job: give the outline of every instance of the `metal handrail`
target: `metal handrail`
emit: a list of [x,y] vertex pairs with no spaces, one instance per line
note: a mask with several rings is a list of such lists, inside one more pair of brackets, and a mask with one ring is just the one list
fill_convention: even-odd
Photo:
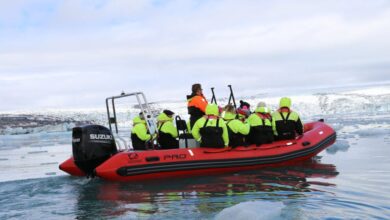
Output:
[[[115,130],[118,135],[117,115],[116,117],[116,115],[115,100],[118,99],[126,97],[135,96],[143,114],[146,121],[147,128],[150,134],[154,134],[157,130],[156,127],[157,127],[155,122],[153,118],[152,117],[152,113],[149,105],[147,101],[146,97],[143,92],[136,92],[132,93],[127,93],[129,94],[122,93],[122,94],[118,96],[114,96],[106,98],[106,104],[108,121],[110,129],[112,133],[112,128],[111,124],[115,123]],[[114,116],[115,117],[111,118],[109,102],[111,99],[111,103],[113,111]],[[141,95],[142,99],[140,97]]]

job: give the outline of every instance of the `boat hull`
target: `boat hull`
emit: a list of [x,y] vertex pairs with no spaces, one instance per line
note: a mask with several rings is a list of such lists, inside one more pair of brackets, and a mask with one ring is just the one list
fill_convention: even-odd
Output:
[[327,147],[333,144],[336,139],[336,134],[332,128],[322,122],[312,122],[305,125],[305,134],[299,139],[284,141],[277,141],[271,144],[266,144],[259,146],[252,145],[247,147],[227,148],[223,149],[199,148],[141,151],[136,151],[120,152],[109,159],[95,169],[96,176],[109,180],[118,181],[135,181],[153,179],[169,178],[204,175],[209,175],[226,172],[233,172],[241,170],[258,169],[263,167],[278,166],[285,166],[309,159],[316,155]]

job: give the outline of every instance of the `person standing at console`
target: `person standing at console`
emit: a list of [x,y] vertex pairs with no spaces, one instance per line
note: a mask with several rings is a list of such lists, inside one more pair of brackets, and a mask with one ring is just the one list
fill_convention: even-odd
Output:
[[190,130],[192,129],[196,121],[205,115],[206,107],[209,104],[203,94],[203,90],[202,89],[201,84],[193,84],[192,87],[192,93],[191,95],[187,95],[187,99],[188,105],[187,104],[188,110],[189,115],[190,113]]

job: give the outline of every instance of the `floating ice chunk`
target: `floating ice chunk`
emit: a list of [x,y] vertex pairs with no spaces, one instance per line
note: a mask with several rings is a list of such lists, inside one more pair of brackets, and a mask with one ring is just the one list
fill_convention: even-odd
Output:
[[44,151],[31,151],[26,153],[31,154],[37,154],[44,153],[48,153],[48,151],[46,150],[42,150]]
[[60,163],[57,162],[48,162],[44,163],[40,163],[40,165],[55,165]]
[[381,135],[387,135],[388,133],[388,131],[387,131],[382,128],[364,128],[366,129],[361,129],[353,133],[357,134],[362,137],[374,136]]
[[344,126],[343,124],[339,123],[332,123],[332,128],[337,131],[341,130]]
[[338,139],[334,144],[326,149],[326,152],[330,154],[334,154],[338,152],[339,151],[345,152],[349,149],[350,145],[349,141],[347,140],[342,139]]
[[216,215],[215,219],[218,220],[234,219],[237,220],[249,220],[247,219],[260,220],[266,219],[275,220],[282,219],[282,210],[285,206],[280,202],[255,201],[251,201],[249,202],[243,202],[228,208],[226,208]]

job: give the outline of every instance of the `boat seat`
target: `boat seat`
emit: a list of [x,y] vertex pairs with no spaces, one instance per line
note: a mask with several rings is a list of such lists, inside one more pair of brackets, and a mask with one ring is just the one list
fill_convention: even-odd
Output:
[[175,118],[176,124],[177,129],[179,133],[178,137],[179,139],[179,146],[181,142],[182,143],[180,140],[184,140],[185,146],[185,148],[188,148],[188,140],[194,139],[192,135],[188,130],[186,121],[180,118],[180,116],[176,116]]
[[178,138],[179,136],[179,139],[193,139],[193,138],[192,134],[188,133],[181,133],[183,134],[179,134]]
[[189,133],[187,127],[186,121],[180,118],[180,116],[176,116],[175,118],[176,122],[176,124],[178,131],[187,131],[187,133]]

